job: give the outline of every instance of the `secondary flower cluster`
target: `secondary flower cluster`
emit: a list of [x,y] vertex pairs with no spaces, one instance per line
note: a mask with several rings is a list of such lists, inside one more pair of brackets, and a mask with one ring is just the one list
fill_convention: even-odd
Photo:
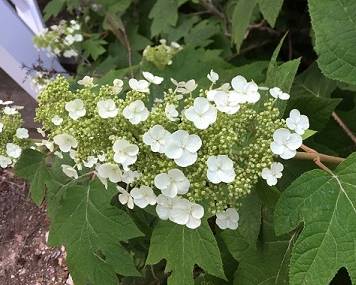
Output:
[[[95,172],[97,176],[104,184],[116,183],[119,191],[119,201],[131,209],[136,205],[141,208],[151,205],[155,207],[159,218],[194,228],[199,226],[204,215],[209,216],[216,213],[218,226],[222,228],[237,229],[239,216],[236,210],[241,199],[251,191],[261,175],[271,186],[281,177],[282,165],[273,161],[276,143],[281,143],[284,147],[296,149],[293,133],[285,144],[285,126],[299,133],[307,127],[304,117],[300,116],[293,110],[287,121],[279,119],[279,110],[274,106],[275,100],[286,100],[289,95],[276,88],[270,89],[268,94],[265,88],[238,75],[229,82],[216,87],[220,76],[212,70],[207,76],[212,83],[209,89],[200,89],[194,80],[178,82],[172,78],[173,87],[165,92],[163,99],[150,98],[150,85],[160,85],[164,79],[147,72],[143,72],[143,79],[132,78],[126,83],[119,79],[115,79],[112,85],[96,86],[93,78],[86,76],[77,82],[84,87],[74,91],[67,80],[60,76],[48,85],[39,97],[39,107],[37,111],[37,120],[42,123],[50,141],[44,141],[45,146],[52,143],[50,147],[58,156],[68,152],[74,161],[73,165],[63,165],[62,169],[69,177],[78,178],[78,173],[83,167]],[[281,139],[279,132],[284,133]]]
[[81,29],[80,25],[77,21],[73,20],[69,21],[61,20],[58,25],[52,25],[49,29],[45,29],[41,35],[35,36],[33,40],[35,45],[39,48],[45,48],[50,52],[56,55],[62,55],[68,58],[77,56],[80,48],[78,44],[83,41],[83,36],[81,33]]

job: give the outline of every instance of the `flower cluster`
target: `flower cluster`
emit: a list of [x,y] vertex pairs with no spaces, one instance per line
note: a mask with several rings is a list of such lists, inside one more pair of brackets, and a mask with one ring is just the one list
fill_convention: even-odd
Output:
[[49,29],[45,29],[41,35],[35,36],[33,40],[35,45],[39,48],[45,48],[50,52],[56,55],[62,55],[68,58],[77,56],[80,49],[79,43],[83,41],[83,36],[81,33],[81,28],[79,23],[75,20],[68,21],[64,20],[61,20],[58,25],[52,25]]
[[54,142],[55,147],[53,151],[59,155],[63,152],[70,154],[74,161],[73,165],[62,165],[63,172],[74,178],[78,177],[77,171],[84,167],[95,172],[97,176],[104,184],[115,183],[118,188],[118,200],[129,208],[154,206],[159,218],[192,228],[199,227],[203,216],[217,215],[216,223],[221,228],[237,229],[239,217],[237,211],[241,198],[250,193],[260,177],[266,179],[269,185],[274,185],[281,176],[283,166],[279,163],[273,162],[275,153],[283,158],[290,157],[292,148],[294,152],[301,144],[300,133],[305,131],[308,126],[307,120],[294,109],[286,121],[280,119],[278,108],[274,106],[276,100],[287,100],[288,94],[263,87],[238,75],[229,82],[216,87],[220,76],[212,70],[207,77],[212,83],[209,89],[198,89],[197,83],[192,79],[185,82],[178,82],[172,78],[173,87],[165,92],[163,100],[154,100],[150,95],[150,85],[155,84],[160,85],[164,79],[147,72],[143,72],[143,79],[132,78],[126,83],[119,79],[115,79],[112,85],[96,86],[94,79],[87,76],[77,82],[84,87],[73,91],[66,79],[60,76],[46,87],[39,97],[39,107],[37,111],[37,120],[42,123],[50,141]]

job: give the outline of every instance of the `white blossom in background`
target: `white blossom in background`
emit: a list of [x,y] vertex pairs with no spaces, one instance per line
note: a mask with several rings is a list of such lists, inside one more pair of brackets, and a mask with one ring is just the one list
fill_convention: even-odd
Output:
[[122,172],[118,165],[113,163],[103,163],[105,164],[98,165],[96,168],[97,173],[98,177],[104,180],[109,179],[110,182],[116,183],[121,181],[122,179]]
[[78,34],[78,33],[74,35],[74,40],[75,42],[79,42],[83,41],[83,37],[82,34]]
[[160,125],[155,125],[149,129],[143,136],[143,142],[151,148],[151,151],[160,153],[164,153],[166,142],[167,137],[171,134],[170,133]]
[[239,215],[235,208],[228,208],[226,210],[216,214],[216,223],[220,229],[227,229],[236,230],[238,227]]
[[10,164],[11,166],[12,160],[10,158],[2,155],[0,155],[0,167],[4,169],[7,168]]
[[234,114],[239,111],[240,107],[240,104],[244,102],[243,101],[240,95],[239,95],[235,92],[231,91],[215,90],[215,92],[213,93],[208,94],[213,100],[216,105],[216,108],[221,112],[223,112],[231,115]]
[[89,156],[86,161],[83,161],[83,165],[88,168],[92,168],[98,161],[98,158],[94,156]]
[[61,165],[63,173],[67,176],[71,178],[78,179],[78,175],[77,171],[73,167],[69,165],[64,164],[62,165]]
[[25,128],[18,128],[16,131],[16,137],[20,139],[25,139],[29,138],[29,133],[27,129]]
[[21,155],[22,151],[21,147],[16,144],[12,143],[7,143],[6,146],[6,154],[10,157],[15,158],[19,158]]
[[142,186],[139,188],[133,188],[130,193],[134,201],[134,204],[141,208],[144,208],[148,206],[149,205],[155,205],[157,197],[156,196],[151,188],[147,186]]
[[56,115],[51,119],[51,121],[54,125],[59,126],[62,124],[63,120],[60,116]]
[[165,114],[167,118],[171,121],[177,121],[178,119],[179,114],[177,110],[175,105],[171,104],[167,104],[165,108]]
[[93,82],[94,80],[95,79],[89,76],[83,76],[85,77],[77,82],[80,85],[90,88],[90,87],[94,87],[95,86]]
[[105,119],[109,118],[113,118],[117,116],[119,111],[114,101],[115,100],[109,99],[105,100],[102,100],[98,101],[97,106],[98,113],[101,118]]
[[2,133],[4,125],[4,124],[0,122],[0,133]]
[[65,110],[69,113],[69,117],[73,119],[74,120],[76,120],[84,116],[85,116],[86,112],[85,106],[83,101],[80,99],[75,99],[71,101],[70,101],[65,104]]
[[122,178],[122,181],[127,184],[131,184],[137,180],[142,174],[140,172],[136,171],[128,170],[126,171],[124,170]]
[[60,134],[55,136],[53,139],[54,143],[58,145],[59,149],[63,152],[69,152],[72,148],[76,148],[78,145],[78,143],[76,139],[72,136],[68,134],[64,133],[65,134]]
[[161,190],[162,194],[163,194],[168,197],[173,198],[177,196],[179,194],[185,194],[189,191],[190,183],[188,179],[181,170],[177,169],[172,169],[165,173],[161,173],[155,176],[154,180],[154,184],[157,188]]
[[119,139],[115,141],[113,145],[114,157],[113,156],[114,161],[122,165],[125,170],[128,170],[128,167],[136,162],[138,153],[139,153],[139,149],[137,145],[131,143],[124,139]]
[[133,209],[134,207],[134,202],[133,198],[130,193],[123,188],[119,186],[117,186],[117,188],[121,194],[119,194],[118,198],[119,202],[123,205],[128,205],[126,206],[130,209]]
[[120,93],[122,91],[124,83],[121,79],[114,79],[113,82],[112,92],[116,95]]
[[159,85],[163,82],[164,78],[157,76],[156,76],[149,72],[144,72],[146,71],[142,72],[143,75],[145,79],[149,82],[153,84]]
[[13,104],[15,102],[11,101],[3,101],[1,98],[0,101],[0,105],[4,105],[4,106]]
[[12,107],[6,106],[3,110],[3,112],[7,115],[13,115],[18,114],[18,110],[14,107]]
[[292,158],[296,155],[296,151],[302,144],[302,137],[299,135],[295,133],[291,133],[289,129],[284,128],[280,128],[275,131],[273,135],[273,141],[270,146],[271,149],[273,153],[278,155],[283,159],[288,159]]
[[249,82],[242,76],[238,75],[239,76],[234,77],[231,82],[231,85],[233,89],[241,98],[244,104],[245,103],[255,103],[259,101],[260,97],[260,95],[258,91],[258,85],[254,82],[253,81]]
[[208,170],[207,171],[207,177],[209,181],[215,184],[217,184],[221,182],[230,183],[234,181],[235,177],[235,173],[233,165],[233,161],[226,155],[219,155],[217,156],[210,156],[207,161]]
[[193,106],[192,106],[185,110],[184,114],[187,119],[192,122],[196,128],[201,129],[201,130],[206,129],[216,121],[217,117],[217,112],[216,108],[209,103],[208,99],[201,97],[197,97],[194,101]]
[[307,116],[305,115],[301,115],[299,111],[297,109],[293,109],[292,111],[291,109],[289,116],[286,120],[286,124],[289,129],[295,131],[297,134],[302,135],[303,135],[306,130],[309,129],[309,120]]
[[214,84],[219,80],[219,75],[215,72],[214,71],[212,68],[211,70],[207,76],[207,77],[209,80],[210,81]]
[[65,44],[69,46],[73,44],[75,41],[75,37],[74,39],[73,35],[69,34],[70,35],[67,35],[64,39]]
[[149,111],[141,100],[136,100],[124,108],[123,112],[123,116],[127,119],[133,124],[136,125],[144,121],[148,118],[149,114]]
[[262,170],[261,177],[266,180],[266,181],[269,186],[273,186],[277,184],[277,180],[282,177],[282,172],[284,168],[282,163],[277,162],[273,162],[270,168],[263,168]]
[[171,213],[172,208],[173,210],[173,205],[176,198],[170,198],[162,194],[161,194],[159,195],[158,195],[156,200],[157,204],[156,208],[156,212],[159,218],[163,220],[167,220],[170,219]]
[[149,82],[145,80],[138,80],[134,78],[131,78],[128,83],[129,83],[130,88],[135,91],[144,93],[148,93],[150,92],[149,87]]
[[278,87],[274,87],[270,89],[269,92],[271,96],[277,99],[283,100],[287,100],[291,97],[290,96],[289,94],[284,92]]
[[197,159],[197,151],[202,147],[202,142],[199,136],[194,134],[190,135],[187,131],[183,130],[178,130],[168,136],[166,143],[165,154],[168,158],[173,159],[178,166],[185,167],[189,166],[195,163]]
[[[75,50],[71,49],[69,50],[65,50],[63,54],[63,56],[67,58],[74,57],[78,56],[78,54]],[[80,79],[78,82],[80,85],[79,81],[81,81]],[[83,85],[85,84],[80,84]],[[86,86],[89,87],[91,86]]]
[[196,83],[194,79],[192,79],[186,82],[184,81],[178,82],[172,78],[171,77],[171,81],[176,87],[176,92],[184,94],[188,94],[192,92],[196,89],[198,85]]

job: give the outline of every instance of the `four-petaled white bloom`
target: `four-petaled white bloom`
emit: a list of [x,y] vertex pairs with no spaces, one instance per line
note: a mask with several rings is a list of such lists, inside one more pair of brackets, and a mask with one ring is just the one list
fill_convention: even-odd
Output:
[[118,112],[118,108],[117,108],[115,103],[114,100],[110,99],[106,99],[108,100],[102,100],[98,101],[97,106],[98,113],[100,117],[105,119],[108,118],[113,118],[117,116]]
[[133,198],[130,194],[129,192],[128,192],[123,188],[119,186],[117,186],[117,188],[121,194],[119,194],[118,198],[120,203],[123,205],[128,205],[126,206],[130,209],[133,209],[134,207],[134,202]]
[[129,83],[129,85],[132,90],[144,93],[149,93],[149,85],[150,85],[148,81],[144,80],[138,80],[134,78],[131,78],[128,83]]
[[233,161],[226,155],[220,155],[216,156],[210,156],[207,161],[208,170],[207,171],[207,177],[209,181],[215,184],[222,182],[229,183],[233,182],[235,178],[235,173],[233,165]]
[[124,83],[121,79],[114,79],[113,83],[112,92],[116,95],[120,93],[122,91]]
[[217,120],[217,112],[216,108],[209,103],[208,99],[201,97],[197,97],[194,101],[194,105],[185,110],[184,114],[186,118],[190,121],[192,121],[195,127],[199,129],[206,129]]
[[178,82],[172,78],[171,79],[172,83],[177,86],[176,91],[176,92],[184,94],[188,94],[192,92],[196,89],[198,85],[196,83],[194,79],[192,79],[186,82],[184,82],[186,81]]
[[55,136],[53,139],[55,144],[57,144],[62,152],[69,152],[72,148],[76,148],[78,145],[78,143],[76,139],[72,136],[68,134],[64,133],[65,134],[60,134]]
[[280,128],[275,131],[273,135],[273,140],[275,140],[271,143],[270,147],[273,153],[278,155],[283,159],[288,159],[292,158],[296,155],[296,151],[302,144],[302,137],[299,135],[295,133],[291,133],[288,129],[282,128]]
[[162,83],[164,79],[164,78],[157,76],[156,76],[149,72],[144,72],[146,71],[142,72],[143,75],[146,80],[151,83],[158,85]]
[[21,147],[16,144],[12,143],[7,143],[6,146],[6,154],[10,157],[15,158],[19,158],[21,155],[22,151]]
[[75,50],[71,49],[69,50],[65,50],[63,54],[64,57],[68,58],[72,57],[76,57],[78,54]]
[[216,223],[219,227],[221,229],[227,229],[236,230],[238,227],[239,215],[235,208],[229,208],[224,211],[220,212],[216,214]]
[[155,205],[156,203],[156,196],[151,188],[147,186],[142,186],[139,188],[133,188],[130,193],[134,201],[134,204],[141,208],[144,208],[148,206],[149,205]]
[[166,173],[162,173],[157,175],[154,179],[154,184],[157,188],[161,190],[162,194],[163,194],[168,197],[173,198],[177,196],[177,194],[186,194],[188,191],[190,186],[190,182],[189,181],[182,171],[178,169],[171,169]]
[[75,38],[70,34],[68,35],[64,38],[64,40],[65,44],[69,46],[73,44],[75,40]]
[[171,121],[177,121],[178,119],[179,114],[175,106],[176,105],[171,104],[167,104],[165,108],[165,114],[167,118]]
[[286,124],[287,126],[290,130],[294,130],[297,134],[302,135],[303,135],[305,131],[309,128],[309,120],[307,116],[303,115],[301,115],[299,111],[297,109],[293,109],[292,111],[291,109],[289,116],[286,120]]
[[128,170],[128,167],[136,162],[139,149],[137,145],[131,143],[124,139],[119,139],[115,141],[113,145],[114,157],[113,156],[114,161],[121,164],[125,170]]
[[65,108],[68,112],[69,113],[69,117],[75,120],[79,119],[81,117],[85,116],[86,112],[85,106],[83,101],[80,99],[75,99],[71,101],[70,101],[65,104]]
[[168,136],[166,143],[165,154],[168,158],[174,159],[177,165],[182,167],[186,167],[194,164],[197,159],[197,151],[202,147],[202,142],[199,136],[194,134],[190,135],[187,131],[183,130],[178,130]]
[[149,129],[143,136],[143,141],[146,145],[150,146],[151,150],[154,152],[164,153],[166,140],[170,133],[160,125],[155,125]]
[[130,123],[134,124],[135,125],[147,119],[149,115],[149,111],[141,100],[136,100],[124,108],[123,112],[123,116],[130,121]]
[[278,99],[284,100],[288,100],[290,97],[290,95],[289,94],[284,92],[278,87],[274,87],[269,90],[270,95],[275,98]]
[[3,109],[3,112],[7,115],[14,115],[18,113],[17,109],[15,107],[11,107],[7,106]]
[[258,85],[254,82],[253,81],[249,82],[242,76],[238,75],[238,76],[234,77],[231,82],[231,85],[233,89],[240,97],[243,103],[255,103],[259,101],[260,97],[260,95],[258,91]]
[[234,114],[239,111],[240,107],[240,104],[244,102],[243,101],[240,95],[233,91],[220,90],[216,89],[218,90],[211,90],[207,93],[208,99],[208,100],[212,101],[216,104],[216,108],[221,112],[223,112],[231,115]]
[[0,156],[0,167],[5,169],[6,168],[10,165],[11,165],[12,161],[11,159],[5,156],[1,155]]
[[76,170],[71,166],[69,165],[64,164],[62,165],[61,165],[63,173],[67,176],[71,178],[78,179],[78,174]]
[[207,76],[207,77],[209,80],[210,81],[213,83],[217,83],[215,82],[219,80],[219,75],[215,72],[214,71],[212,68],[210,72]]
[[171,209],[172,211],[174,200],[178,199],[178,197],[172,199],[162,194],[161,194],[157,196],[157,201],[156,199],[157,204],[156,208],[156,212],[159,218],[163,220],[167,220],[170,219]]
[[86,87],[93,87],[94,85],[93,81],[94,79],[92,77],[88,76],[83,76],[85,77],[77,82],[80,85],[82,85]]
[[29,133],[27,129],[25,128],[18,128],[16,131],[16,137],[20,139],[25,139],[29,138]]
[[93,156],[88,156],[86,161],[83,161],[84,166],[88,168],[92,168],[98,161],[98,158]]
[[62,124],[63,120],[60,116],[56,115],[51,119],[51,121],[54,125],[58,126]]
[[261,177],[266,180],[266,181],[269,186],[273,186],[277,184],[277,179],[281,178],[282,176],[282,172],[284,168],[282,164],[278,162],[273,162],[271,166],[271,168],[263,168],[262,170]]
[[122,179],[122,172],[117,164],[111,163],[103,163],[105,164],[98,165],[97,168],[96,167],[98,177],[104,180],[109,179],[109,181],[113,182],[114,183],[120,182]]
[[122,178],[122,181],[127,184],[132,184],[130,183],[136,182],[134,181],[142,175],[142,174],[137,171],[127,170],[128,171],[124,171]]

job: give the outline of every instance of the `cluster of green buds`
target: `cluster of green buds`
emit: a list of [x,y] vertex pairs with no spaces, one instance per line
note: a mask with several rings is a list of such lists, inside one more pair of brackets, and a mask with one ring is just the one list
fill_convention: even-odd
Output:
[[167,41],[165,39],[161,39],[159,45],[153,46],[148,46],[144,49],[143,54],[143,58],[147,61],[153,63],[157,68],[162,69],[168,65],[171,65],[173,61],[174,56],[180,51],[182,50],[182,46],[180,45],[176,42],[171,42],[170,45],[167,45]]
[[275,105],[277,100],[287,100],[290,95],[277,88],[261,87],[239,75],[233,78],[230,83],[224,83],[217,86],[219,75],[212,70],[207,76],[212,83],[209,89],[200,89],[194,79],[184,82],[178,82],[171,78],[172,88],[165,91],[163,99],[150,98],[150,85],[161,85],[164,78],[146,72],[142,73],[144,79],[131,78],[128,82],[128,87],[121,79],[115,79],[112,85],[97,86],[93,78],[86,76],[77,83],[84,87],[75,90],[64,77],[59,76],[46,87],[39,96],[39,107],[37,111],[37,119],[43,126],[55,148],[53,150],[56,154],[69,153],[74,160],[73,165],[62,165],[63,172],[70,177],[78,178],[77,170],[87,169],[95,172],[97,176],[104,184],[115,183],[119,191],[119,201],[131,209],[136,205],[141,208],[155,205],[158,218],[197,229],[203,216],[216,215],[216,224],[223,229],[236,229],[238,225],[238,209],[241,199],[251,192],[260,177],[266,180],[268,185],[275,185],[282,175],[283,165],[273,160],[277,155],[284,159],[292,158],[302,143],[301,135],[309,126],[308,118],[294,109],[287,120],[280,119],[279,109]]
[[80,49],[80,44],[83,40],[83,36],[81,33],[81,27],[79,23],[75,20],[65,21],[67,20],[61,20],[58,25],[52,25],[49,29],[45,29],[42,34],[34,37],[33,40],[36,47],[45,49],[49,52],[59,56],[63,56],[69,58],[78,56]]

